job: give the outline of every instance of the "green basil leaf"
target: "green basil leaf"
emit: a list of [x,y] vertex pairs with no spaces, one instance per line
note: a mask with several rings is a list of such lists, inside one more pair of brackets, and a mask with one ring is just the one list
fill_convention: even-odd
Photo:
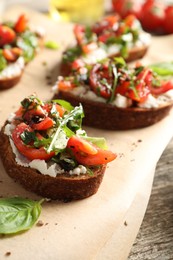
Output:
[[173,61],[169,61],[171,62],[163,62],[150,65],[149,64],[149,68],[150,68],[156,73],[161,76],[173,76]]
[[96,137],[82,136],[82,138],[90,142],[98,147],[102,149],[107,150],[108,148],[105,138],[100,137]]
[[16,198],[4,198],[0,199],[0,234],[14,234],[19,232],[22,231],[30,229],[35,223],[40,215],[41,211],[41,204],[43,200],[39,201],[35,201],[18,197],[14,197]]
[[4,70],[7,66],[7,61],[1,53],[0,54],[0,71]]
[[45,44],[46,49],[47,48],[52,49],[54,50],[59,49],[59,44],[57,42],[53,41],[47,41]]
[[64,100],[58,99],[54,100],[53,101],[53,102],[58,104],[65,108],[66,110],[71,111],[75,108],[68,102]]

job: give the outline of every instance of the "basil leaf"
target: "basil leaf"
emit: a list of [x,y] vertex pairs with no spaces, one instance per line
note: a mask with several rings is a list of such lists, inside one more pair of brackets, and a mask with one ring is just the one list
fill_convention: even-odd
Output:
[[39,201],[35,201],[18,197],[14,197],[16,198],[6,198],[0,199],[0,234],[13,234],[22,231],[30,229],[35,223],[40,215],[41,211],[41,204],[43,200]]
[[7,61],[4,57],[0,51],[0,72],[6,68],[7,66]]
[[54,41],[48,41],[45,43],[45,47],[51,49],[55,50],[58,49],[59,49],[59,44]]
[[107,150],[108,148],[105,138],[100,137],[96,137],[82,136],[82,138],[92,143],[93,144],[94,144],[98,147],[102,149]]
[[156,73],[161,76],[173,76],[173,61],[169,62],[163,62],[150,65],[149,64],[149,68],[150,68]]
[[75,108],[68,102],[64,100],[58,99],[54,100],[53,101],[53,102],[58,104],[65,108],[66,110],[71,111]]

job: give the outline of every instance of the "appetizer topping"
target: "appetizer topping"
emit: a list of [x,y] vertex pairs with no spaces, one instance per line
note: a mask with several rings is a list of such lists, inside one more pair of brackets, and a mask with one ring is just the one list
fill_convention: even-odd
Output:
[[[31,61],[34,57],[39,47],[39,38],[38,34],[30,29],[28,23],[28,18],[23,14],[21,15],[20,15],[16,22],[5,22],[2,24],[0,24],[0,77],[4,79],[10,75],[9,77],[15,76],[21,73],[21,70],[23,70],[23,65],[19,68],[17,69],[20,58],[24,59],[24,63]],[[10,66],[10,69],[8,70],[8,66]],[[14,74],[12,71],[14,68]],[[12,66],[10,65],[14,65],[14,67]]]
[[76,60],[80,55],[82,58],[82,60],[88,64],[92,64],[107,57],[107,55],[118,53],[120,53],[125,59],[128,55],[128,50],[135,46],[143,45],[147,43],[150,37],[145,33],[147,40],[145,41],[143,36],[141,39],[141,34],[143,34],[142,28],[139,22],[134,15],[129,15],[123,20],[116,14],[104,18],[100,21],[91,26],[86,26],[77,24],[74,28],[74,34],[77,42],[77,46],[69,49],[65,52],[63,58],[64,62],[72,62]]
[[[72,107],[70,103],[62,100],[54,100],[50,102],[43,102],[34,95],[32,95],[23,100],[19,109],[10,120],[10,124],[6,125],[4,133],[10,136],[10,143],[11,141],[13,151],[16,155],[16,161],[23,166],[27,167],[29,166],[38,170],[43,174],[48,174],[54,177],[61,173],[72,175],[87,174],[91,174],[92,169],[101,165],[106,164],[116,158],[115,154],[107,149],[106,143],[103,138],[94,138],[88,137],[85,131],[81,129],[82,118],[84,117],[82,106]],[[24,163],[20,163],[21,154],[24,159]]]
[[[118,57],[112,60],[106,59],[96,64],[92,65],[86,65],[80,68],[76,67],[76,69],[67,77],[59,77],[57,82],[58,90],[61,91],[70,91],[74,94],[82,96],[86,98],[94,99],[94,97],[98,97],[95,101],[102,101],[108,103],[113,104],[118,107],[140,106],[141,107],[154,107],[162,105],[166,102],[173,100],[171,93],[167,92],[173,92],[173,82],[167,79],[164,79],[157,74],[153,69],[149,67],[145,67],[139,64],[132,68],[128,67],[123,58]],[[91,96],[91,92],[93,93]],[[79,91],[75,90],[78,89]]]

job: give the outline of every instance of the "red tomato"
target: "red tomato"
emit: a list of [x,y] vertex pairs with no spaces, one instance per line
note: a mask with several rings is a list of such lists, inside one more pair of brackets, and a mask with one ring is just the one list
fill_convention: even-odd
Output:
[[104,30],[105,31],[106,30],[113,29],[113,28],[117,23],[120,19],[120,16],[117,14],[109,16],[108,16],[104,18],[100,21],[94,24],[92,28],[92,31],[98,35],[102,34]]
[[3,55],[7,61],[16,61],[19,56],[21,55],[22,51],[20,48],[14,47],[16,48],[7,49],[3,49],[2,51]]
[[57,85],[59,90],[62,91],[68,91],[74,89],[76,86],[74,83],[69,80],[64,80],[66,79],[58,81],[58,84]]
[[78,162],[79,163],[90,166],[106,164],[114,160],[117,156],[116,154],[108,150],[104,150],[95,146],[87,141],[77,137],[75,137],[74,136],[70,138],[67,144],[67,147],[72,150],[75,157]]
[[78,43],[81,47],[84,53],[86,53],[86,54],[94,50],[98,47],[96,42],[88,42],[88,40],[85,35],[85,27],[82,25],[77,24],[76,26],[75,24],[74,30],[74,34]]
[[10,44],[15,40],[16,34],[12,29],[7,26],[3,25],[0,25],[0,47],[4,46],[6,44]]
[[21,33],[25,31],[27,27],[28,21],[28,17],[27,19],[26,15],[22,14],[18,19],[16,23],[15,24],[14,29],[17,33]]
[[167,81],[169,82],[165,82],[159,87],[152,87],[151,89],[151,93],[155,95],[159,95],[164,93],[172,89],[173,89],[173,82],[171,81]]
[[[58,112],[60,117],[62,117],[64,115],[65,111],[65,109],[61,106],[59,104],[55,104],[57,112]],[[49,114],[52,108],[52,104],[50,103],[51,104],[48,103],[44,105],[43,108],[46,112],[47,110],[47,114],[48,112]]]
[[164,4],[155,0],[146,0],[142,8],[142,15],[140,20],[141,20],[142,25],[145,30],[153,32],[157,32],[160,30],[162,30],[165,17],[164,6]]
[[67,147],[73,150],[85,153],[95,155],[93,154],[97,154],[97,150],[95,146],[89,142],[85,140],[80,137],[74,136],[72,136],[68,141]]
[[120,14],[121,17],[124,18],[128,15],[131,14],[135,15],[138,18],[140,18],[142,10],[141,9],[141,4],[139,0],[138,1],[136,0],[112,0],[112,6],[114,10],[115,11],[119,14]]
[[27,131],[32,132],[32,129],[24,123],[21,123],[15,128],[12,134],[12,138],[14,142],[15,146],[16,146],[20,153],[30,160],[39,159],[43,160],[47,160],[54,156],[55,153],[53,152],[47,153],[44,147],[38,148],[39,149],[24,144],[20,136],[21,136],[22,133],[27,130]]
[[52,119],[49,117],[44,118],[41,122],[40,122],[33,124],[32,123],[32,128],[35,130],[44,130],[48,129],[52,127],[54,123]]
[[71,65],[72,70],[77,70],[82,67],[84,67],[85,64],[81,59],[77,59],[73,61]]
[[169,34],[172,34],[173,32],[173,4],[172,6],[168,6],[165,10],[165,14],[164,25],[163,24],[164,28],[164,31]]
[[[108,98],[111,96],[111,90],[110,90],[113,83],[113,76],[111,72],[109,72],[109,70],[108,66],[99,64],[95,64],[97,65],[94,65],[90,72],[89,78],[90,84],[90,85],[92,89],[96,94],[101,96],[107,99]],[[109,85],[110,87],[110,88],[108,87]]]

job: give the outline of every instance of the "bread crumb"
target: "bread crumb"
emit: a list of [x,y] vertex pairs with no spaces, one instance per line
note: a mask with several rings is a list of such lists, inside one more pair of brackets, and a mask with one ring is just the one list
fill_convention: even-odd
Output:
[[9,251],[5,253],[5,256],[10,256],[11,254],[11,252]]
[[124,225],[127,226],[128,226],[127,222],[125,220]]
[[36,225],[36,226],[40,226],[39,227],[44,225],[43,221],[41,220],[39,220]]

